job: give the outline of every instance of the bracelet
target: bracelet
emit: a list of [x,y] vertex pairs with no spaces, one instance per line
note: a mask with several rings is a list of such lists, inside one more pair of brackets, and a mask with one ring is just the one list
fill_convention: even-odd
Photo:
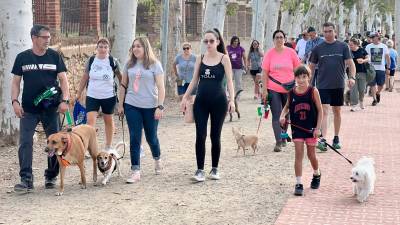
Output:
[[69,104],[69,100],[67,100],[69,99],[65,100],[60,101],[67,104]]
[[349,79],[356,80],[356,78],[352,76],[352,77],[347,78]]
[[20,102],[16,99],[14,99],[12,100],[12,104],[13,106],[14,102],[17,102],[20,106]]

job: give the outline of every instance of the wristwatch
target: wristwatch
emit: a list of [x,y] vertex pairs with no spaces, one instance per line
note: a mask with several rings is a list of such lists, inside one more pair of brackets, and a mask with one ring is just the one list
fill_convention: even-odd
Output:
[[166,108],[162,105],[158,105],[157,108],[161,110],[164,110]]
[[61,102],[68,104],[69,104],[69,100],[62,100]]

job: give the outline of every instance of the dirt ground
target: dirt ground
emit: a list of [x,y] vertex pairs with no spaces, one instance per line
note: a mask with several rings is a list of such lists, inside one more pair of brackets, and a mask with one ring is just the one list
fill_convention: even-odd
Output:
[[[33,168],[35,179],[35,189],[33,193],[20,195],[13,192],[13,186],[19,179],[19,168],[17,156],[17,147],[0,147],[0,224],[175,224],[272,224],[292,191],[294,182],[293,168],[294,148],[291,143],[280,153],[273,152],[274,140],[271,125],[271,118],[262,121],[260,135],[259,151],[254,155],[249,150],[244,157],[242,152],[236,153],[237,146],[231,131],[232,127],[242,127],[247,134],[254,134],[257,129],[258,119],[256,111],[257,101],[253,100],[252,80],[248,74],[244,78],[246,88],[241,97],[240,106],[242,117],[239,121],[235,116],[233,123],[226,120],[222,133],[222,150],[220,164],[221,181],[207,180],[203,183],[192,183],[190,179],[196,170],[195,151],[195,124],[185,124],[178,108],[177,100],[171,99],[167,100],[165,115],[159,125],[159,135],[163,165],[162,175],[154,175],[154,163],[149,148],[145,146],[145,156],[142,160],[142,180],[135,184],[126,184],[125,180],[129,172],[130,165],[129,150],[123,161],[123,177],[119,178],[114,174],[110,183],[105,186],[93,186],[91,160],[85,160],[88,189],[79,189],[79,169],[73,165],[67,170],[65,191],[62,197],[55,196],[57,189],[45,190],[43,173],[47,163],[44,151],[45,139],[41,134],[34,146]],[[122,140],[121,124],[115,116],[117,126],[114,144]],[[211,169],[209,137],[207,141],[206,172]],[[99,120],[99,144],[103,147],[103,122]],[[125,127],[125,140],[129,139],[126,125]],[[104,177],[99,173],[100,180]]]

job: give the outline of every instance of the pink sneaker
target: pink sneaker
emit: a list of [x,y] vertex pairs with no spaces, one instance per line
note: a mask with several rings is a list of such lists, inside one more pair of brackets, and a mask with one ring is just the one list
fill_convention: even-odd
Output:
[[140,181],[140,172],[139,170],[135,170],[133,171],[132,171],[130,176],[127,178],[126,183],[130,183],[128,184],[134,183]]

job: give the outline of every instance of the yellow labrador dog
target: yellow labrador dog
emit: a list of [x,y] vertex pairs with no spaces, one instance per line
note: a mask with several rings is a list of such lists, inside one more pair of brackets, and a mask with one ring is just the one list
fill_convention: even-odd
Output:
[[60,167],[60,185],[59,192],[55,195],[61,196],[64,191],[64,182],[65,172],[66,168],[70,165],[76,165],[80,168],[81,180],[82,188],[86,188],[86,180],[84,162],[85,156],[85,152],[88,150],[91,157],[93,161],[93,181],[97,183],[97,154],[98,150],[97,143],[96,130],[92,126],[86,125],[80,125],[73,128],[70,132],[63,131],[53,134],[48,137],[48,142],[47,146],[45,150],[50,157],[56,154]]

